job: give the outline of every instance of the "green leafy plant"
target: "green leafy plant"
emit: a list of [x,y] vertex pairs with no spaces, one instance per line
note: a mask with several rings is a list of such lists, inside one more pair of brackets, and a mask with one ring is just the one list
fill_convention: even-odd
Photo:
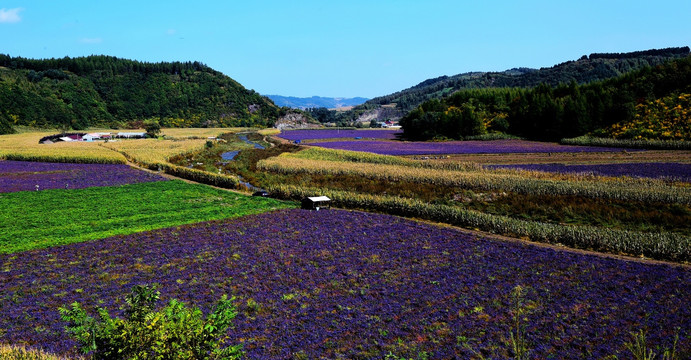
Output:
[[202,311],[195,307],[189,308],[183,302],[173,299],[161,311],[155,311],[156,304],[161,297],[156,285],[135,285],[125,299],[124,318],[112,318],[106,308],[97,308],[98,318],[91,317],[77,301],[68,307],[59,308],[62,319],[68,323],[66,329],[78,342],[82,353],[90,355],[91,359],[130,359],[134,360],[157,359],[239,359],[243,354],[240,344],[223,347],[226,337],[226,333],[237,313],[232,302],[234,298],[228,299],[225,295],[220,299],[211,313],[205,319]]

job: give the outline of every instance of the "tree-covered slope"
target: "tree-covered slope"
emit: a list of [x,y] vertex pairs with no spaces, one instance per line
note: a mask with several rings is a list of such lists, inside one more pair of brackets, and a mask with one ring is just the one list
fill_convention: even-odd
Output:
[[423,103],[401,119],[405,137],[412,139],[457,138],[482,134],[488,131],[499,131],[538,140],[557,140],[564,137],[572,137],[590,133],[611,137],[637,139],[684,140],[691,138],[689,123],[688,105],[691,97],[691,55],[652,67],[647,67],[613,78],[580,85],[575,82],[554,86],[543,83],[533,88],[502,88],[470,89],[459,91],[441,100],[434,99]]
[[0,54],[0,133],[8,133],[14,125],[81,129],[91,126],[123,126],[129,122],[153,118],[159,120],[163,126],[185,127],[224,126],[271,126],[276,119],[279,110],[270,100],[253,91],[247,89],[229,77],[198,62],[172,62],[148,63],[105,56],[35,60]]
[[668,60],[687,56],[690,50],[688,46],[675,48],[658,49],[626,53],[595,53],[588,56],[582,56],[579,60],[565,62],[549,68],[534,69],[524,68],[517,68],[501,72],[471,72],[450,76],[444,76],[426,80],[410,88],[388,95],[374,98],[359,106],[354,109],[355,114],[378,108],[383,105],[396,104],[396,108],[402,115],[415,108],[424,102],[433,99],[441,99],[463,89],[510,87],[534,87],[540,84],[547,84],[553,86],[574,82],[582,84],[614,77],[642,68],[661,64]]

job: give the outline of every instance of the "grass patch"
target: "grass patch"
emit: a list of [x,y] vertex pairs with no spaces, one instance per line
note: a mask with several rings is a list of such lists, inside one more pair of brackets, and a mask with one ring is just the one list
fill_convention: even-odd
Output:
[[70,360],[70,358],[54,355],[40,350],[32,349],[28,349],[24,347],[20,346],[4,345],[0,345],[0,358],[6,360]]
[[62,190],[31,191],[0,194],[0,253],[9,253],[97,239],[115,235],[130,234],[143,231],[204,221],[235,217],[295,206],[294,204],[270,199],[250,197],[205,186],[177,181],[168,181],[113,187],[98,187],[75,190]]

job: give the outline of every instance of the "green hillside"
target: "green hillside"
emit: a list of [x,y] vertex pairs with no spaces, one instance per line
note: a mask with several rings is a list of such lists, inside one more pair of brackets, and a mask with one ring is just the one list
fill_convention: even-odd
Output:
[[[501,72],[471,72],[450,76],[444,76],[426,80],[410,88],[388,95],[374,98],[355,108],[349,117],[355,119],[360,114],[369,110],[378,109],[382,106],[394,104],[399,116],[402,116],[424,102],[433,99],[441,99],[450,95],[459,90],[470,89],[513,87],[528,88],[543,84],[554,86],[574,82],[582,84],[614,77],[642,68],[661,64],[669,60],[687,56],[690,51],[689,47],[679,47],[624,53],[595,53],[588,56],[582,56],[579,60],[565,62],[548,68],[535,69],[525,68],[517,68]],[[393,115],[388,111],[387,116]]]
[[148,63],[105,56],[35,60],[0,54],[0,133],[8,133],[16,125],[50,128],[54,127],[77,130],[92,126],[120,127],[143,120],[154,118],[163,126],[182,127],[243,126],[272,126],[277,117],[279,109],[268,99],[253,91],[247,89],[229,77],[198,62],[172,62]]
[[538,140],[557,140],[564,137],[573,137],[589,133],[602,136],[633,139],[688,140],[691,136],[688,107],[691,91],[691,57],[687,56],[652,67],[646,67],[615,78],[580,85],[575,82],[554,86],[544,83],[532,88],[495,88],[463,90],[440,100],[434,99],[423,103],[401,119],[405,137],[412,139],[452,138],[456,139],[492,132],[503,132]]

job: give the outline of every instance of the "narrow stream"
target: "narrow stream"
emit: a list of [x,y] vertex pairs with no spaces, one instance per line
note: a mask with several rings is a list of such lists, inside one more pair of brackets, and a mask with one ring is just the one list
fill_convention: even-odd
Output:
[[234,150],[236,151],[225,152],[221,154],[221,158],[226,161],[232,161],[238,155],[240,151],[238,150]]
[[[236,150],[232,151],[221,153],[221,158],[226,162],[233,161],[238,154],[242,150]],[[265,147],[257,143],[251,141],[246,137],[248,136],[243,134],[238,136],[239,139],[249,144],[251,144],[257,149],[265,149]],[[241,184],[247,187],[249,190],[254,191],[263,190],[245,181],[240,175],[236,175],[239,179]]]
[[[223,160],[228,161],[232,161],[237,156],[240,151],[241,150],[234,150],[236,151],[231,151],[222,153],[221,156]],[[266,148],[258,143],[248,140],[247,135],[242,134],[244,135],[238,135],[238,138],[246,143],[253,145],[256,149],[264,149]]]
[[255,148],[260,149],[264,149],[266,148],[258,143],[253,142],[249,140],[248,141],[247,135],[243,135],[245,134],[241,135],[238,135],[238,138],[246,143],[254,145]]

